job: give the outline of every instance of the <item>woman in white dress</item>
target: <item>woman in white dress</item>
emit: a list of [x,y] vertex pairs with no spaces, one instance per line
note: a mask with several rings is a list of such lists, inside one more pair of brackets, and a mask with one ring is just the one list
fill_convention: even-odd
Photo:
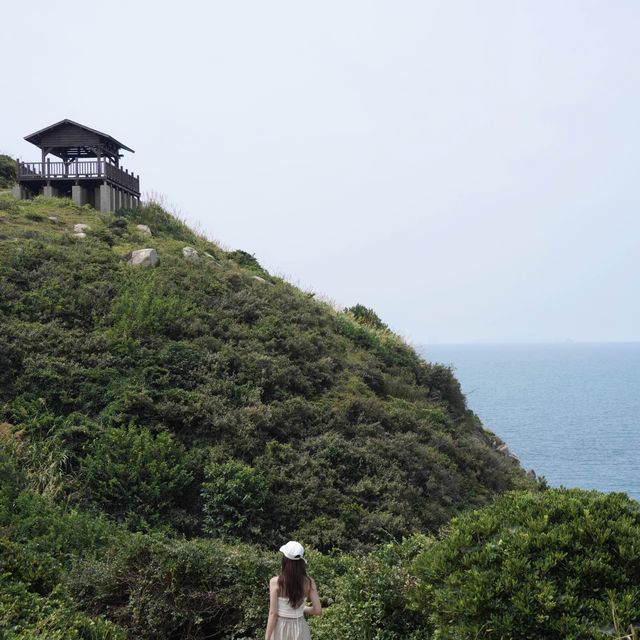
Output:
[[[304,615],[319,615],[323,612],[314,580],[306,575],[306,563],[303,546],[296,541],[290,541],[279,549],[283,553],[281,573],[270,580],[270,605],[268,622],[265,634],[265,640],[310,640],[310,633]],[[307,606],[307,601],[311,601],[311,606]]]

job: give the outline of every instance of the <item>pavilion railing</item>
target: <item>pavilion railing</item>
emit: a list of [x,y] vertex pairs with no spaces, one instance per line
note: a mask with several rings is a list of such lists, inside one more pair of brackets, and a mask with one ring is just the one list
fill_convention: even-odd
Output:
[[115,184],[139,194],[139,177],[134,174],[101,160],[93,161],[76,161],[68,163],[54,161],[40,162],[27,162],[17,161],[17,180],[41,179],[50,180],[91,178],[98,179],[106,179]]

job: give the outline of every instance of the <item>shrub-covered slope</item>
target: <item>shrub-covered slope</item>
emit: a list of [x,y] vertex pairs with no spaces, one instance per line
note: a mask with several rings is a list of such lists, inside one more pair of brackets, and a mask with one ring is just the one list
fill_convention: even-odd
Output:
[[9,156],[0,153],[0,189],[11,187],[15,183],[16,177],[16,161]]
[[[0,201],[0,418],[29,442],[34,455],[31,474],[55,498],[103,513],[132,527],[166,526],[189,535],[205,533],[232,536],[249,541],[296,536],[321,549],[362,547],[413,532],[435,530],[460,508],[486,503],[493,494],[527,484],[520,467],[495,450],[495,439],[466,407],[458,384],[449,369],[426,363],[363,306],[341,313],[263,270],[252,256],[242,251],[224,252],[154,204],[106,215],[59,198],[17,202],[5,194]],[[154,247],[160,259],[156,268],[129,265],[131,251]],[[73,235],[75,224],[89,225],[84,238]],[[183,256],[184,246],[194,247],[199,255]],[[149,225],[151,236],[137,225]]]
[[[277,569],[275,547],[294,535],[302,540],[327,613],[312,623],[314,638],[398,640],[619,637],[640,616],[639,507],[625,496],[568,490],[503,492],[512,488],[535,488],[470,411],[450,370],[424,362],[369,309],[359,305],[341,313],[264,271],[249,253],[223,251],[154,204],[109,216],[56,199],[19,202],[0,192],[0,638],[8,640],[245,640],[263,637],[268,605],[268,579]],[[131,251],[154,247],[161,262],[154,268],[129,265]],[[74,225],[90,225],[77,237]],[[437,537],[427,536],[446,523]]]

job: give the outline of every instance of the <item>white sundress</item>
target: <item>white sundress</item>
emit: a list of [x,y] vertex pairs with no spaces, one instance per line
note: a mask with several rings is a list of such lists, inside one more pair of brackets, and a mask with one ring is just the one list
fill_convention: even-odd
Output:
[[287,597],[278,597],[278,619],[271,640],[311,640],[310,632],[304,616],[305,600],[298,608],[292,608]]

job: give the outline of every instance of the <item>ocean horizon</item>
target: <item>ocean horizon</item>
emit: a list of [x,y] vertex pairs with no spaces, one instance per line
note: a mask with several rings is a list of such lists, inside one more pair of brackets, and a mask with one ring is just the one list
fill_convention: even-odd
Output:
[[421,345],[418,350],[427,360],[451,366],[462,387],[469,408],[477,414],[487,428],[504,440],[526,469],[532,469],[552,486],[578,487],[606,492],[623,492],[640,501],[640,460],[637,454],[640,447],[640,342],[565,342],[554,343],[510,343],[434,344]]

